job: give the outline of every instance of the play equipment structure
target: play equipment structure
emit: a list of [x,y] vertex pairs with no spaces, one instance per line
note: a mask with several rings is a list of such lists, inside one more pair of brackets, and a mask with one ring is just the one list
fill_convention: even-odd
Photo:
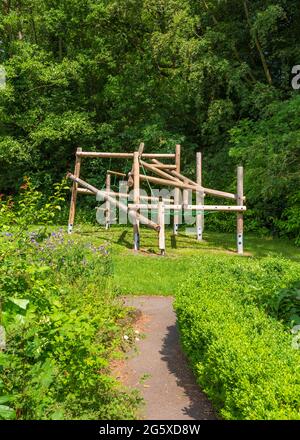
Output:
[[[77,194],[89,194],[102,197],[105,202],[105,207],[100,209],[104,210],[105,218],[105,228],[109,228],[111,221],[111,206],[116,207],[121,211],[127,214],[132,221],[134,234],[133,247],[136,252],[140,247],[140,223],[158,232],[159,247],[161,254],[165,255],[165,213],[173,210],[173,234],[178,235],[179,211],[196,211],[196,234],[199,241],[203,240],[204,216],[204,211],[218,211],[235,212],[237,216],[237,254],[243,254],[243,212],[247,210],[244,204],[245,198],[243,192],[243,167],[237,167],[237,194],[207,188],[202,185],[202,155],[199,151],[196,155],[196,177],[195,181],[181,174],[181,145],[176,145],[175,153],[144,153],[144,146],[142,142],[137,151],[131,153],[83,152],[81,148],[77,148],[74,174],[68,173],[67,177],[73,181],[69,219],[68,232],[72,232],[75,216]],[[100,190],[80,178],[80,171],[82,158],[121,159],[132,160],[131,170],[127,174],[117,171],[107,170],[105,188]],[[141,195],[141,184],[144,180],[150,187],[151,182],[157,186],[174,188],[174,196],[169,198],[150,196]],[[126,192],[118,193],[111,191],[111,175],[119,177],[126,181],[126,188],[133,188],[133,196]],[[203,203],[206,196],[216,197],[235,200],[235,205],[207,205]],[[141,214],[142,210],[157,211],[156,222]],[[188,191],[196,195],[196,204],[189,204]],[[134,203],[123,203],[124,199]],[[165,163],[171,159],[173,163]],[[183,196],[179,197],[182,190]]]

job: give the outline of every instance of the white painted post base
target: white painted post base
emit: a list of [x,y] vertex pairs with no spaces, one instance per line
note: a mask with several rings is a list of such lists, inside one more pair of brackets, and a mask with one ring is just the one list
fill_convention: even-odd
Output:
[[165,250],[166,246],[165,241],[165,209],[163,201],[160,200],[158,206],[158,222],[160,227],[159,236],[159,247],[161,255],[164,256],[165,254]]
[[73,229],[73,225],[72,224],[68,224],[68,234],[71,234]]
[[243,242],[244,241],[243,238],[243,234],[237,234],[237,247],[238,253],[239,255],[243,255],[244,251]]
[[139,251],[140,247],[140,236],[139,232],[134,232],[134,251]]
[[198,226],[197,229],[197,239],[198,241],[202,241],[203,239],[203,233],[202,226]]

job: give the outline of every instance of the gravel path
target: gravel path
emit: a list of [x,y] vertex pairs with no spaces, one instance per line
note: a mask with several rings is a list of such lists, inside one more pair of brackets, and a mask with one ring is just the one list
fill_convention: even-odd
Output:
[[124,304],[134,307],[141,311],[141,316],[135,327],[146,336],[137,341],[138,352],[130,353],[128,359],[120,369],[119,375],[127,385],[140,389],[145,401],[145,406],[141,418],[147,420],[215,420],[216,416],[208,399],[200,390],[188,365],[180,346],[175,314],[172,306],[173,298],[153,296],[149,297],[124,297]]

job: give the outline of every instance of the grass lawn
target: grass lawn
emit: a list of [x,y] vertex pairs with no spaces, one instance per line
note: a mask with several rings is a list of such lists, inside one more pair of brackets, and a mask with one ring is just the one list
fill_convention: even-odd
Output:
[[[167,230],[166,245],[166,257],[160,257],[157,246],[157,234],[151,230],[142,227],[141,236],[141,251],[137,254],[132,251],[132,229],[128,227],[112,226],[109,231],[97,226],[77,225],[72,236],[77,240],[94,243],[96,245],[106,244],[110,249],[113,259],[115,285],[121,294],[150,295],[172,295],[178,285],[185,277],[195,256],[208,254],[235,255],[235,234],[225,234],[211,232],[205,233],[203,242],[197,242],[194,236],[186,235],[184,228],[174,240],[171,229]],[[272,238],[263,238],[253,235],[247,235],[245,241],[245,257],[236,256],[236,258],[280,256],[300,262],[300,249],[287,240]]]

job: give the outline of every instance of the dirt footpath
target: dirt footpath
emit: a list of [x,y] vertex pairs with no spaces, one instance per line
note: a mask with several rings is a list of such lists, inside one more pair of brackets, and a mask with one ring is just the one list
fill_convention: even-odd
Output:
[[[180,346],[178,330],[176,324],[176,317],[172,307],[173,297],[124,297],[124,304],[134,307],[141,311],[141,316],[136,325],[137,346],[138,352],[129,353],[128,360],[120,367],[119,375],[125,384],[139,389],[145,401],[145,405],[141,418],[147,420],[212,420],[216,419],[212,406],[205,395],[200,390],[188,365]],[[139,336],[144,333],[144,337]]]

